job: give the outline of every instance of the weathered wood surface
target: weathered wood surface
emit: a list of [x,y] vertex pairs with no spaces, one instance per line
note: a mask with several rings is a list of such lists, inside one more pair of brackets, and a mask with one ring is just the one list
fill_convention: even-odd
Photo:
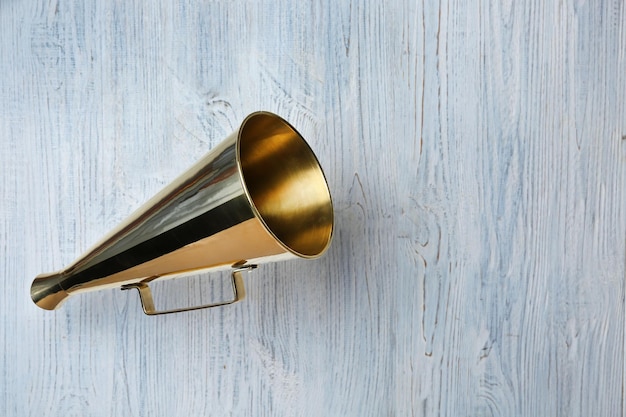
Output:
[[[207,1],[0,1],[0,313],[0,414],[4,416],[407,416],[624,416],[624,356],[626,237],[626,5],[620,1],[369,2]],[[261,108],[282,114],[305,134],[325,168],[335,201],[337,234],[330,252],[323,259],[266,266],[247,277],[248,299],[240,305],[209,311],[152,318],[142,315],[136,295],[113,290],[79,296],[54,313],[33,306],[27,292],[34,275],[65,266],[237,126],[248,113]],[[170,290],[170,297],[180,304],[210,284],[196,279]]]

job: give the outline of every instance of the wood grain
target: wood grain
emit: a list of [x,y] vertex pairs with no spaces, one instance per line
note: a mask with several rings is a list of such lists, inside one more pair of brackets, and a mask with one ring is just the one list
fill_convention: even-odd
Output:
[[[170,2],[63,0],[23,2],[9,0],[0,2],[0,272],[0,415],[189,416],[201,415],[308,416],[623,416],[626,249],[626,6],[620,0],[596,1],[391,2],[175,1]],[[260,108],[282,114],[306,136],[325,169],[336,206],[336,236],[325,258],[265,266],[247,277],[248,299],[238,305],[215,310],[152,318],[142,315],[136,294],[106,291],[79,296],[54,313],[37,309],[27,294],[34,275],[63,267],[238,126],[247,114]],[[197,277],[162,289],[160,294],[179,306],[220,291],[220,283]]]

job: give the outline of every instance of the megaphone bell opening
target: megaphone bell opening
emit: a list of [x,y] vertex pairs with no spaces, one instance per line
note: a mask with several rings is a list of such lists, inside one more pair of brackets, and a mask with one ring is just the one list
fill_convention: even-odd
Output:
[[259,112],[251,115],[244,121],[240,130],[237,145],[237,160],[247,195],[259,218],[271,234],[289,251],[301,257],[312,258],[320,256],[329,246],[333,228],[333,211],[330,193],[320,164],[309,146],[298,132],[283,119],[271,113]]

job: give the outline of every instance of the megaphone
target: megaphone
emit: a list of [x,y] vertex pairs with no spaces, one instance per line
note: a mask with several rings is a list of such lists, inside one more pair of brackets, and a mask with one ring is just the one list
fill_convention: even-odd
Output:
[[[321,256],[329,247],[333,231],[333,208],[329,188],[318,160],[301,135],[283,118],[268,112],[257,112],[248,116],[236,131],[225,139],[190,168],[132,214],[115,229],[68,267],[58,272],[36,276],[31,287],[31,298],[40,308],[55,310],[71,295],[108,288],[138,289],[144,313],[154,315],[225,305],[241,300],[246,295],[241,274],[254,268],[259,264],[296,258],[312,259]],[[231,269],[233,298],[212,304],[168,310],[155,309],[149,283],[155,280],[171,278],[199,271]]]

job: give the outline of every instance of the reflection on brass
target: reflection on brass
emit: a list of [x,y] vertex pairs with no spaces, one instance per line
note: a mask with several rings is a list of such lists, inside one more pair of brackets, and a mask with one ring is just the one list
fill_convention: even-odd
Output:
[[[243,298],[244,290],[240,271],[252,269],[258,264],[293,258],[318,258],[329,246],[333,230],[333,209],[329,190],[321,168],[313,152],[298,132],[279,116],[266,112],[256,112],[247,117],[238,130],[229,136],[193,166],[135,212],[101,241],[72,264],[61,271],[37,276],[31,287],[31,297],[39,307],[50,310],[57,309],[71,294],[108,288],[138,289],[145,313],[151,315],[230,304]],[[214,270],[232,268],[234,299],[205,306],[185,308],[172,311],[159,311],[155,309],[148,283],[156,279],[166,279],[201,270]]]

